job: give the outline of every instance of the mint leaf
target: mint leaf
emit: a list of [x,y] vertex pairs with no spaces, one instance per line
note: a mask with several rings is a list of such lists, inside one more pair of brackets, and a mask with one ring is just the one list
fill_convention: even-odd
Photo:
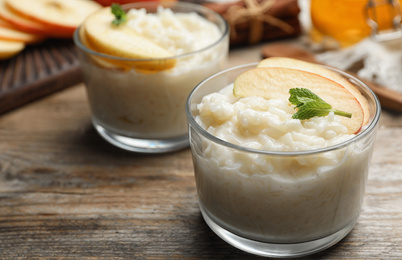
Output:
[[289,90],[290,95],[289,101],[293,104],[297,106],[313,101],[318,102],[327,103],[314,93],[307,89],[303,88],[294,88]]
[[112,24],[117,25],[119,25],[125,22],[127,19],[126,13],[119,4],[113,3],[111,6],[111,11],[114,16],[115,16],[115,20],[112,21]]
[[298,106],[298,111],[291,117],[293,118],[303,120],[311,118],[315,116],[327,116],[329,113],[332,107],[328,103],[324,103],[313,101],[309,101],[311,102],[303,103]]
[[307,89],[303,88],[293,88],[289,90],[290,98],[289,96],[289,102],[297,107],[294,108],[299,110],[294,114],[293,114],[292,118],[302,120],[308,119],[317,116],[327,116],[330,112],[334,112],[334,114],[351,118],[353,114],[331,108],[333,107],[327,103],[314,93]]

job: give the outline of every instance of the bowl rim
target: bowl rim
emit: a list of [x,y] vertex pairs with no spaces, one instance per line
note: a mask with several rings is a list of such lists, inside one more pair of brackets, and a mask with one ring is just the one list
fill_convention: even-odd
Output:
[[[75,29],[73,36],[73,40],[76,46],[84,52],[104,58],[121,61],[136,62],[140,61],[142,62],[146,61],[147,62],[166,60],[173,60],[190,56],[206,51],[218,45],[222,42],[229,37],[229,26],[228,22],[224,19],[222,15],[208,8],[201,5],[186,2],[176,1],[146,1],[142,2],[136,2],[120,5],[127,10],[135,8],[137,9],[154,7],[163,6],[164,8],[185,7],[193,10],[185,13],[189,13],[194,12],[198,13],[207,14],[206,16],[212,15],[216,17],[223,26],[223,31],[221,31],[221,36],[214,42],[200,49],[194,51],[172,56],[168,57],[158,58],[141,59],[127,58],[110,55],[98,52],[85,46],[80,39],[79,34],[82,24]],[[105,7],[97,11],[99,12],[105,8]]]
[[363,126],[365,129],[360,130],[358,134],[347,140],[334,145],[310,150],[296,151],[271,151],[254,149],[245,147],[228,142],[213,135],[206,130],[197,123],[191,111],[192,104],[191,102],[195,93],[203,84],[212,79],[234,70],[243,69],[250,66],[250,69],[257,66],[258,62],[235,66],[224,70],[223,70],[203,80],[192,90],[187,99],[185,109],[189,127],[189,131],[190,145],[191,143],[191,128],[193,128],[204,137],[215,143],[239,151],[257,154],[283,156],[285,157],[294,156],[300,156],[313,155],[345,148],[350,144],[358,141],[367,136],[375,130],[379,122],[381,114],[381,105],[379,100],[375,93],[363,82],[359,79],[339,69],[323,65],[319,65],[336,72],[345,77],[354,81],[362,87],[367,93],[367,94],[372,96],[375,106],[374,114],[372,119],[367,126]]

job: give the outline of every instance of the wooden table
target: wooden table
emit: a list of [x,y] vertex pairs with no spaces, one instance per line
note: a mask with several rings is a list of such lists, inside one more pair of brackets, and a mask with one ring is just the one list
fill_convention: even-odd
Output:
[[[109,145],[96,133],[90,122],[90,114],[83,83],[67,89],[0,116],[0,259],[254,259],[256,258],[225,243],[210,230],[202,219],[198,205],[190,149],[164,155],[145,155],[127,152]],[[384,111],[382,117],[369,174],[363,211],[355,228],[346,238],[330,249],[304,259],[402,259],[402,114]],[[260,45],[249,49],[237,49],[230,52],[230,66],[260,60]]]

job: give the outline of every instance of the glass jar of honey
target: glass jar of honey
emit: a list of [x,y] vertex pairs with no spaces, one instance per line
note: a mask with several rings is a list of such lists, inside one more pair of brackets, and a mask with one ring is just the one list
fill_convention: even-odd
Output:
[[380,32],[399,29],[401,24],[401,7],[402,0],[315,0],[311,0],[310,5],[312,26],[311,37],[314,42],[321,42],[327,38],[337,43],[339,47],[345,47],[356,43],[369,36]]

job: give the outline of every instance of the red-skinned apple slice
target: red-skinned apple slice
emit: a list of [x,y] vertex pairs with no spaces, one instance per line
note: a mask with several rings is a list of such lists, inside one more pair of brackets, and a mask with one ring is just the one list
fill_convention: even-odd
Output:
[[21,31],[36,34],[46,35],[48,32],[50,30],[43,25],[29,20],[25,18],[18,15],[7,7],[5,4],[4,0],[0,0],[0,17],[4,20],[12,25],[17,29]]
[[88,15],[101,8],[101,5],[93,1],[83,0],[34,0],[36,1],[28,0],[5,0],[6,6],[22,16],[32,20],[43,25],[56,28],[66,34],[72,35],[74,31],[83,21]]
[[233,94],[238,97],[257,96],[269,99],[289,99],[289,89],[294,88],[305,88],[310,90],[332,106],[331,108],[351,113],[353,118],[339,117],[344,125],[348,128],[348,132],[351,134],[357,133],[362,128],[364,117],[362,107],[353,94],[336,82],[322,76],[309,72],[287,68],[269,67],[261,67],[246,71],[237,77],[234,83]]
[[8,41],[0,40],[0,59],[6,59],[10,58],[15,55],[22,51],[25,47],[25,45],[23,42],[13,41]]
[[356,87],[340,75],[321,66],[316,64],[296,59],[284,57],[272,57],[262,60],[256,67],[278,67],[296,69],[305,71],[317,74],[336,82],[341,85],[354,95],[359,102],[363,110],[364,116],[364,120],[363,125],[368,124],[370,116],[370,111],[368,103],[366,99]]
[[0,27],[5,28],[15,29],[17,30],[15,26],[14,26],[8,22],[0,18]]
[[9,8],[5,4],[5,0],[0,0],[0,18],[10,24],[18,30],[23,32],[40,35],[44,37],[65,38],[71,38],[71,32],[67,32],[55,27],[49,26],[44,25],[31,20],[30,19],[19,14]]
[[[149,1],[162,1],[160,0],[94,0],[104,6],[110,6],[112,3],[125,4],[136,2]],[[167,0],[170,1],[177,1],[175,0]]]
[[0,39],[5,40],[14,41],[18,41],[23,42],[28,44],[32,43],[36,43],[42,41],[43,39],[44,38],[37,35],[27,33],[16,30],[9,28],[5,28],[0,25]]

